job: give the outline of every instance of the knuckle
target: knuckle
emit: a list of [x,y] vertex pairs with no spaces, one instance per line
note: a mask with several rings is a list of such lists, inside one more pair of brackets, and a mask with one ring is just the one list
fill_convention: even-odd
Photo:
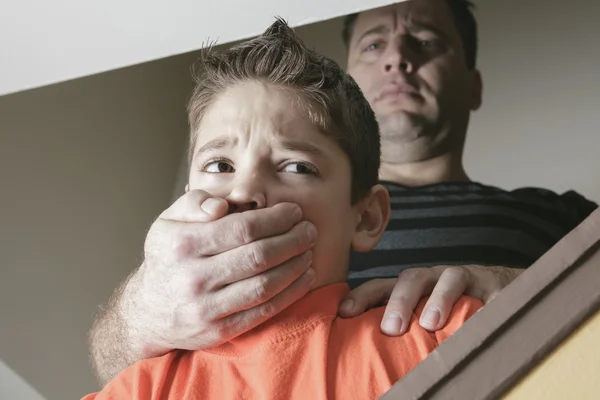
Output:
[[175,261],[180,262],[190,258],[195,254],[194,238],[190,235],[183,235],[176,239],[174,242],[172,250],[172,256]]
[[[213,289],[213,282],[206,273],[197,273],[193,278],[188,280],[190,282],[188,288],[188,292],[192,294],[196,298],[206,296],[209,291]],[[207,311],[211,309],[212,308],[207,308]]]
[[465,268],[457,266],[450,266],[442,273],[456,278],[463,279],[464,279],[468,277],[468,272]]
[[435,305],[439,306],[441,305],[450,304],[454,302],[453,296],[446,292],[439,292],[437,293],[433,293],[430,297],[430,302]]
[[246,267],[251,271],[263,271],[267,269],[267,263],[264,247],[259,245],[255,245],[250,247],[247,253],[247,257],[248,259]]
[[246,219],[242,218],[236,218],[233,222],[231,226],[231,231],[235,238],[239,239],[240,242],[244,243],[248,243],[252,242],[250,234],[250,228]]
[[[366,282],[360,286],[354,289],[353,292],[357,292],[376,293],[382,290],[388,283],[388,279],[384,278],[376,278]],[[393,279],[393,286],[398,279]]]
[[408,304],[409,304],[410,300],[409,299],[406,295],[402,294],[397,294],[397,295],[390,299],[389,303],[394,310],[401,308],[402,308]]
[[371,281],[374,282],[373,287],[378,289],[387,288],[394,288],[399,279],[396,278],[378,278]]
[[276,313],[276,308],[274,304],[270,301],[268,301],[259,306],[259,312],[261,317],[264,318],[268,318],[274,316]]
[[217,342],[222,342],[228,340],[232,335],[232,326],[224,321],[219,321],[221,322],[216,323],[212,330],[214,337],[214,341]]
[[295,257],[285,264],[290,266],[290,273],[299,273],[306,270],[312,260],[312,255],[310,251]]
[[246,244],[251,242],[255,240],[255,230],[254,225],[247,218],[243,218],[241,214],[237,214],[241,217],[235,219],[232,224],[232,234],[241,242]]
[[420,281],[425,279],[426,277],[426,272],[424,269],[420,268],[410,268],[412,269],[407,269],[401,272],[398,279],[405,281],[412,282]]
[[256,283],[254,286],[254,292],[255,300],[259,302],[264,300],[268,298],[268,281],[267,277],[261,276],[256,278]]

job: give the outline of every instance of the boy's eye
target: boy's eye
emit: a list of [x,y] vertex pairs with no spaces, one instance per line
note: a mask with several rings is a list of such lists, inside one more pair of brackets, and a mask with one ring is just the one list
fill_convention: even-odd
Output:
[[300,174],[317,174],[318,172],[317,168],[309,163],[301,162],[290,162],[284,166],[281,170],[283,172],[293,173]]
[[363,50],[364,52],[368,52],[378,50],[382,46],[381,42],[373,42],[375,43],[371,43],[364,48]]
[[202,167],[203,172],[214,173],[231,173],[236,172],[234,168],[228,161],[224,160],[215,160],[204,165],[203,169]]

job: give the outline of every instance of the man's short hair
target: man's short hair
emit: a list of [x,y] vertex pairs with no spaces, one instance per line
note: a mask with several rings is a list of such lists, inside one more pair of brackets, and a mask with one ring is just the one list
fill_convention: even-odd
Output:
[[327,135],[333,138],[350,159],[352,180],[351,199],[353,204],[362,198],[377,182],[380,163],[380,141],[379,128],[373,112],[355,81],[332,60],[309,49],[283,20],[277,19],[261,36],[232,47],[221,54],[210,49],[203,54],[193,73],[196,84],[188,104],[188,115],[190,127],[190,162],[192,157],[201,121],[207,109],[218,94],[238,83],[255,80],[267,83],[291,93],[298,100],[298,109],[307,113],[307,117]]
[[[470,70],[474,69],[476,65],[478,46],[478,33],[477,22],[472,11],[476,7],[470,0],[445,0],[449,6],[451,10],[455,24],[459,32],[465,52],[465,56],[467,65]],[[355,23],[359,13],[347,15],[344,21],[342,37],[347,48],[349,47],[350,41],[352,36]]]

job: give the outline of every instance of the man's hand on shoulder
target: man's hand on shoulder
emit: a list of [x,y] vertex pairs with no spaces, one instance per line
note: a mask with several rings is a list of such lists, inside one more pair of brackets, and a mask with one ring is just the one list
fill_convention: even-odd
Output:
[[494,266],[465,265],[463,266],[439,266],[428,268],[416,268],[403,271],[398,278],[372,280],[354,289],[340,305],[339,314],[343,317],[354,317],[373,307],[387,304],[381,327],[383,332],[391,336],[401,335],[405,333],[409,325],[412,314],[420,299],[430,295],[419,321],[421,326],[427,330],[434,331],[442,329],[447,321],[453,306],[463,294],[480,300],[486,305],[505,287],[523,272],[522,269]]

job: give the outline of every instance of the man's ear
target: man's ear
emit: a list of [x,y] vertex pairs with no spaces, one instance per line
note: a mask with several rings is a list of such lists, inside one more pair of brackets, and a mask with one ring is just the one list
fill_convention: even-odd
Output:
[[360,214],[356,226],[352,243],[352,248],[357,251],[364,252],[372,250],[378,243],[384,233],[390,218],[390,198],[387,189],[383,186],[378,184],[372,187],[368,194],[361,200],[358,209]]
[[474,111],[478,110],[482,106],[483,86],[483,82],[481,73],[478,69],[474,69],[472,73],[471,92],[471,110]]
[[186,184],[185,187],[185,193],[189,192],[189,184]]

